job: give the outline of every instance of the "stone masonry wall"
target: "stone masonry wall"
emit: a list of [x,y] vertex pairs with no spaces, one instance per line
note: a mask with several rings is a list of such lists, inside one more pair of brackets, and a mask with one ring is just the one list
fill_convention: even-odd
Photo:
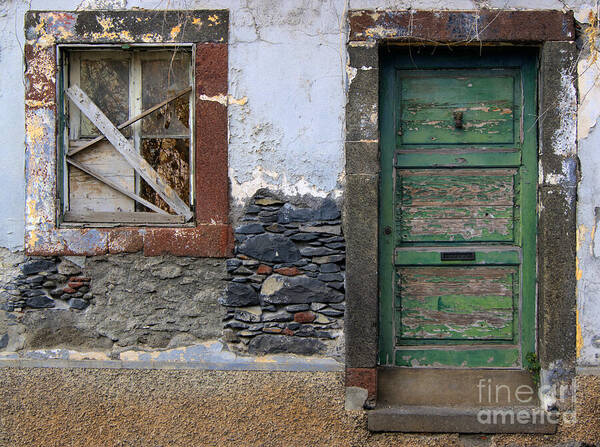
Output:
[[345,245],[341,230],[340,211],[333,199],[313,200],[309,203],[292,203],[266,190],[260,190],[248,203],[235,231],[236,257],[227,261],[227,267],[230,277],[224,296],[218,301],[227,308],[222,336],[232,350],[254,354],[293,353],[307,355],[322,354],[339,358],[343,356],[343,340]]
[[221,321],[226,311],[216,302],[225,287],[225,260],[168,256],[144,257],[141,253],[86,257],[29,258],[20,253],[12,253],[4,249],[0,254],[0,352],[15,352],[39,349],[62,348],[103,351],[111,358],[117,358],[120,352],[131,349],[157,349],[178,347],[218,338],[221,334]]

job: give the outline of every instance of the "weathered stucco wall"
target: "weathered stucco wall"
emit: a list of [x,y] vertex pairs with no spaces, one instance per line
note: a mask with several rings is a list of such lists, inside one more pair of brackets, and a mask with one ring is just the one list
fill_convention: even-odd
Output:
[[[254,0],[161,1],[147,0],[61,0],[55,2],[10,0],[0,5],[0,60],[6,73],[0,80],[0,99],[3,104],[14,106],[0,108],[0,120],[3,124],[0,140],[4,156],[0,181],[0,246],[13,250],[22,249],[25,207],[24,150],[24,88],[22,48],[24,41],[23,20],[26,9],[54,10],[147,8],[160,9],[226,9],[230,10],[228,111],[229,115],[229,176],[233,222],[240,219],[244,207],[258,190],[264,188],[277,191],[284,197],[300,196],[341,199],[346,187],[344,166],[345,114],[348,80],[356,74],[347,65],[347,12],[352,9],[432,9],[475,10],[479,8],[532,9],[532,2],[524,0],[490,0],[486,1],[452,0],[445,2],[430,0],[408,1],[382,0],[376,3],[368,0],[308,0],[296,1]],[[578,364],[583,367],[600,366],[600,260],[600,244],[595,238],[600,222],[600,195],[597,178],[600,167],[600,133],[595,125],[600,112],[599,62],[587,60],[589,48],[585,49],[577,67],[579,92],[564,89],[569,95],[556,97],[564,111],[555,135],[556,148],[564,147],[566,152],[555,154],[566,159],[561,172],[548,174],[541,171],[541,181],[549,184],[575,181],[576,166],[571,162],[575,140],[574,125],[577,119],[578,133],[577,138],[581,177],[577,194],[578,254],[576,272],[578,301],[577,346]],[[583,24],[591,22],[588,1],[578,0],[568,5]],[[537,0],[535,9],[564,9],[568,6],[561,0]],[[214,299],[224,283],[221,277],[208,284]],[[24,334],[11,325],[15,340]],[[578,92],[580,105],[576,113],[573,102]],[[220,316],[216,308],[210,312],[216,320]],[[155,343],[153,347],[167,347],[168,342]],[[11,255],[6,254],[7,264],[15,263]],[[144,272],[151,275],[151,265]],[[37,322],[30,327],[44,327]],[[585,34],[579,43],[585,43]],[[44,347],[55,346],[47,342]]]

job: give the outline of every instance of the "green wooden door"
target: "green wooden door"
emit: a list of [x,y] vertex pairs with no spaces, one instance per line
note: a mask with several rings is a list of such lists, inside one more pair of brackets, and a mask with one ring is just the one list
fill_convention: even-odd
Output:
[[527,353],[535,351],[535,286],[537,147],[536,134],[536,59],[534,51],[484,48],[472,50],[466,48],[449,51],[413,48],[408,52],[388,52],[383,56],[380,97],[381,110],[380,259],[380,364],[400,366],[523,368]]

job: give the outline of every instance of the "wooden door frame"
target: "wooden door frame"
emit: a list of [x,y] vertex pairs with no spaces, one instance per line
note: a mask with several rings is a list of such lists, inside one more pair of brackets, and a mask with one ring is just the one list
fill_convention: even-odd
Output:
[[557,385],[570,384],[575,374],[576,340],[575,256],[576,234],[575,224],[577,175],[576,136],[574,115],[576,111],[576,67],[577,54],[573,16],[559,11],[380,11],[349,11],[350,36],[348,47],[349,85],[346,112],[346,186],[344,206],[344,228],[347,246],[345,339],[346,347],[346,386],[349,393],[361,392],[365,397],[364,407],[374,406],[377,390],[378,317],[379,298],[378,279],[378,240],[380,164],[379,141],[379,67],[380,53],[388,44],[396,42],[432,42],[459,44],[497,44],[538,45],[540,54],[538,80],[538,157],[539,161],[537,263],[537,351],[541,365],[541,385],[549,389],[546,404],[553,402],[558,405],[555,392]]

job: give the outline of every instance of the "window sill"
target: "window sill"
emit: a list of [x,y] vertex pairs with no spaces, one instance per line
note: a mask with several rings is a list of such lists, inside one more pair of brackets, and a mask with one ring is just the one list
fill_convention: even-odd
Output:
[[164,225],[173,226],[173,225],[185,227],[194,226],[194,223],[185,223],[185,216],[177,215],[167,215],[150,212],[94,212],[84,213],[66,212],[60,227],[104,227],[127,226],[157,226]]
[[125,227],[111,228],[94,225],[94,228],[58,228],[45,231],[29,231],[26,236],[26,254],[36,256],[92,256],[110,254],[142,252],[146,256],[172,255],[179,256],[208,257],[222,258],[231,256],[233,247],[233,236],[231,226],[227,224],[201,224],[190,227]]

